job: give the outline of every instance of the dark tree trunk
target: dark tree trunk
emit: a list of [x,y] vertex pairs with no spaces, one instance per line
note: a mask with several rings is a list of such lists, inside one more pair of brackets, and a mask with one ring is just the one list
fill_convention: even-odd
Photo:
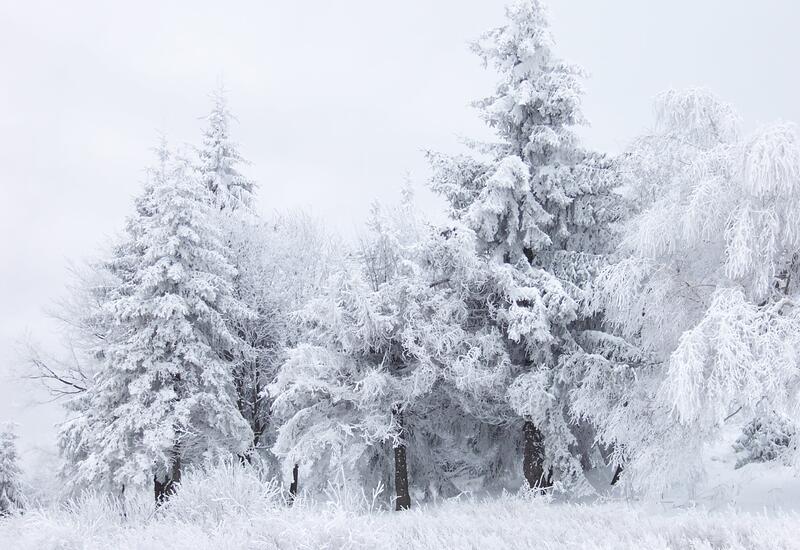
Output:
[[289,491],[290,499],[290,503],[294,501],[297,495],[299,487],[299,481],[298,483],[299,473],[299,465],[295,464],[293,468],[292,477],[292,481],[290,485]]
[[[408,509],[411,507],[411,503],[409,491],[406,453],[406,449],[405,445],[401,443],[394,446],[394,469],[396,500],[396,511]],[[400,441],[404,436],[404,430],[402,413],[398,408],[394,408],[393,414],[400,427]]]
[[246,456],[248,463],[253,464],[255,460],[258,448],[264,431],[264,427],[258,419],[257,412],[254,407],[253,411],[254,417],[252,424],[253,438],[252,447]]
[[176,490],[181,478],[181,464],[180,457],[176,456],[172,462],[170,470],[165,477],[164,481],[160,481],[157,476],[154,479],[154,493],[156,505],[159,506],[171,496]]
[[623,471],[623,469],[622,465],[617,465],[617,466],[613,475],[610,485],[613,486],[617,484]]
[[524,476],[530,488],[545,488],[551,485],[549,472],[545,474],[544,467],[544,440],[543,435],[539,429],[530,421],[526,420],[523,425],[523,435],[524,439],[523,456],[523,470]]
[[158,476],[154,476],[154,492],[155,502],[157,506],[160,506],[162,502],[166,499],[165,488],[166,483],[159,480]]

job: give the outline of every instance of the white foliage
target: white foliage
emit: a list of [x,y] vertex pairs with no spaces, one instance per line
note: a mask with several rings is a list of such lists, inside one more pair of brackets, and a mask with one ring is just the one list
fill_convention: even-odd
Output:
[[765,411],[743,427],[742,433],[734,443],[734,449],[737,453],[736,468],[740,468],[748,464],[756,462],[767,462],[784,459],[791,456],[792,452],[797,445],[796,441],[797,431],[796,423],[788,419],[779,417],[770,411]]
[[253,436],[234,404],[232,366],[223,352],[239,345],[239,337],[229,331],[225,318],[248,311],[233,297],[232,281],[235,271],[225,258],[220,232],[211,222],[209,191],[196,178],[188,162],[180,157],[170,164],[164,179],[149,186],[128,226],[128,243],[118,250],[127,266],[120,290],[102,306],[114,325],[103,346],[104,366],[89,389],[71,406],[81,414],[62,428],[60,445],[68,461],[64,471],[74,483],[105,487],[113,491],[151,482],[154,476],[162,476],[177,459],[189,464],[242,452]]
[[[795,303],[798,246],[797,212],[800,207],[800,149],[795,128],[784,123],[761,129],[745,139],[740,136],[739,119],[733,109],[702,90],[664,93],[658,101],[656,132],[635,142],[626,157],[627,192],[640,212],[627,227],[621,252],[627,257],[604,270],[595,285],[600,291],[592,307],[602,310],[608,323],[661,366],[634,383],[650,388],[621,412],[628,420],[606,418],[603,432],[612,443],[628,447],[631,481],[658,490],[670,484],[696,479],[703,471],[699,458],[704,445],[720,436],[722,426],[733,411],[743,410],[740,420],[765,405],[790,418],[798,409],[798,322]],[[637,426],[637,418],[650,424]]]
[[524,259],[524,249],[540,249],[550,244],[550,240],[540,227],[549,223],[552,218],[535,199],[531,190],[529,169],[518,156],[510,156],[501,160],[496,169],[487,179],[479,195],[468,210],[466,218],[481,238],[487,242],[497,242],[501,245],[499,249],[515,260]]
[[739,139],[741,131],[741,117],[731,104],[722,102],[707,90],[700,88],[683,90],[669,90],[658,95],[655,100],[656,130],[659,134],[669,136],[670,139],[684,141],[684,144],[704,148],[712,147],[721,143],[732,143]]
[[[422,269],[426,261],[417,256],[417,224],[409,196],[397,210],[387,212],[376,204],[369,226],[372,232],[364,237],[358,257],[330,277],[325,288],[298,312],[305,341],[292,349],[270,388],[274,415],[282,420],[274,450],[284,461],[285,473],[299,462],[306,488],[322,490],[341,468],[350,480],[360,480],[368,490],[381,484],[391,488],[388,465],[392,446],[403,443],[409,446],[409,462],[421,474],[413,481],[424,486],[437,476],[435,460],[426,452],[425,415],[436,406],[432,391],[440,376],[435,356],[450,347],[447,318],[454,313],[443,300],[435,298],[442,290],[431,284],[430,273]],[[428,477],[418,467],[433,470]],[[437,261],[438,257],[426,255],[427,260]],[[398,413],[403,414],[404,424],[400,425]]]
[[[495,423],[501,417],[510,429],[519,429],[523,420],[535,422],[545,439],[544,469],[552,471],[564,490],[590,491],[581,471],[593,442],[591,435],[570,405],[571,389],[593,364],[590,349],[584,349],[575,339],[584,328],[593,328],[595,311],[589,302],[590,284],[612,248],[617,235],[614,225],[622,214],[622,198],[611,192],[616,180],[612,161],[581,148],[574,127],[585,122],[581,109],[583,70],[556,57],[543,2],[536,0],[515,1],[507,10],[508,23],[484,34],[473,46],[474,51],[500,75],[493,95],[476,103],[485,121],[497,133],[497,143],[475,144],[476,157],[429,155],[434,171],[432,187],[449,201],[453,216],[467,225],[477,235],[479,252],[486,255],[485,294],[470,298],[490,311],[479,320],[485,325],[471,337],[490,352],[484,357],[476,346],[450,362],[460,368],[469,367],[493,383],[471,387],[476,396],[486,396],[486,387],[493,390],[491,401],[505,404],[491,408]],[[467,409],[480,411],[482,407],[470,403]]]
[[240,166],[248,164],[238,151],[238,145],[230,138],[230,125],[234,119],[228,107],[226,92],[222,87],[212,93],[213,107],[207,118],[208,124],[204,131],[202,143],[197,152],[199,159],[199,178],[213,196],[215,205],[221,209],[235,210],[241,208],[250,209],[254,199],[253,194],[256,187],[256,183],[241,173]]
[[275,440],[277,428],[270,410],[273,401],[266,395],[266,387],[273,382],[279,367],[286,359],[286,350],[296,344],[303,336],[303,326],[293,314],[319,292],[331,272],[337,269],[342,260],[336,240],[328,236],[321,224],[306,214],[276,215],[264,220],[243,213],[242,209],[221,211],[229,245],[228,252],[232,262],[237,268],[237,274],[233,281],[235,296],[255,314],[228,318],[228,324],[242,339],[243,347],[236,351],[237,364],[234,372],[238,408],[250,424],[254,437],[250,452],[251,461],[257,455],[269,461],[273,458],[269,450]]

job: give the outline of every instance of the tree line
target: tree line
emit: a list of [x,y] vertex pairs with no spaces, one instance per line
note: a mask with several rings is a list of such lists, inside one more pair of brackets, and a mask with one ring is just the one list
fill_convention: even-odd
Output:
[[557,57],[541,1],[521,0],[507,9],[507,24],[483,34],[472,47],[498,77],[494,91],[474,105],[495,136],[491,142],[468,141],[469,153],[451,156],[430,150],[431,188],[447,201],[447,222],[432,224],[419,212],[409,187],[392,207],[375,204],[359,243],[343,243],[309,215],[261,216],[254,211],[255,182],[245,176],[246,164],[230,134],[232,118],[223,92],[217,93],[199,147],[179,151],[162,141],[122,235],[104,258],[80,269],[62,313],[78,362],[31,357],[36,371],[53,390],[66,395],[70,417],[58,434],[64,477],[71,486],[121,493],[150,486],[158,503],[174,491],[185,468],[235,458],[282,478],[292,493],[321,491],[340,474],[369,491],[389,488],[396,508],[465,491],[520,487],[583,496],[619,482],[646,492],[697,480],[703,474],[703,450],[732,421],[741,426],[740,465],[759,460],[794,461],[800,325],[795,301],[800,239],[800,147],[794,126],[780,123],[745,135],[736,109],[702,89],[665,92],[656,99],[656,124],[618,156],[587,149],[575,131],[585,120],[581,110],[583,70]]

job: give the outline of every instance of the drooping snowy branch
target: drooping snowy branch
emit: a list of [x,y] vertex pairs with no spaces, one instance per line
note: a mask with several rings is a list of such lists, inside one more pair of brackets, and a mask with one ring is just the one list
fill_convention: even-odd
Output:
[[[635,141],[625,158],[626,191],[639,213],[628,225],[620,252],[626,257],[603,270],[596,284],[595,304],[613,328],[661,365],[637,382],[651,388],[627,406],[628,419],[605,424],[604,435],[627,448],[632,460],[631,476],[643,487],[658,488],[702,474],[702,446],[717,437],[733,410],[743,411],[736,419],[740,422],[765,414],[791,418],[798,404],[798,356],[800,349],[795,302],[798,292],[795,284],[799,250],[797,209],[800,205],[800,148],[795,127],[785,124],[770,125],[742,138],[739,119],[733,108],[703,90],[663,93],[658,100],[656,131]],[[677,457],[679,439],[695,452]],[[638,424],[644,418],[654,429]]]

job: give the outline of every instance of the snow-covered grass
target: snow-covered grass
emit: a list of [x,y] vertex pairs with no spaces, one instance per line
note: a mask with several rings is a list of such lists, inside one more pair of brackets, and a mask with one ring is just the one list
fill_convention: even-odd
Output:
[[325,506],[269,507],[255,513],[245,510],[222,517],[191,521],[195,514],[190,510],[185,518],[174,512],[136,519],[120,517],[119,508],[101,500],[88,500],[67,510],[33,511],[23,516],[0,520],[0,547],[24,550],[71,549],[143,549],[160,548],[196,550],[210,549],[379,548],[437,549],[460,548],[505,549],[552,548],[666,549],[670,548],[713,549],[778,549],[800,548],[800,517],[793,514],[755,515],[730,511],[710,513],[695,509],[669,513],[653,514],[639,508],[619,504],[579,505],[548,504],[508,498],[478,503],[467,501],[455,502],[399,513],[385,511],[360,513],[336,510]]
[[588,505],[561,504],[509,495],[490,500],[457,499],[400,513],[376,509],[371,497],[346,490],[333,491],[328,498],[313,502],[300,500],[290,508],[276,485],[264,482],[251,471],[233,465],[207,474],[187,474],[180,492],[163,508],[155,513],[146,493],[121,505],[118,501],[89,494],[67,505],[29,510],[26,514],[0,520],[0,548],[26,550],[118,549],[123,550],[160,548],[193,550],[216,549],[306,549],[315,548],[448,549],[610,548],[617,549],[779,549],[800,548],[800,517],[793,512],[747,513],[731,509],[711,512],[698,507],[673,509],[612,501]]

